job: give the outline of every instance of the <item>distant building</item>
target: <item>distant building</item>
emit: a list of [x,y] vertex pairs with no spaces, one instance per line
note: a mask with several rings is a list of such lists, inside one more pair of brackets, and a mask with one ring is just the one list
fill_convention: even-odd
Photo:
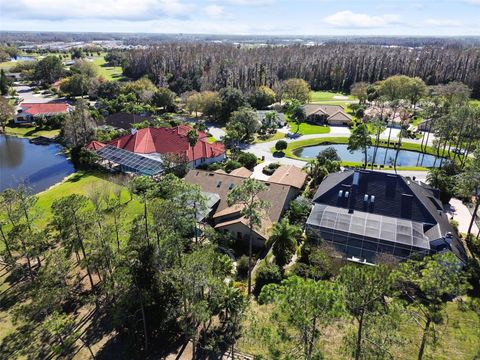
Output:
[[[158,163],[162,163],[162,155],[169,154],[173,154],[182,157],[187,161],[190,168],[194,168],[203,164],[210,164],[225,159],[225,149],[223,143],[209,143],[206,134],[202,132],[198,132],[199,138],[195,146],[191,147],[188,141],[187,134],[192,128],[185,125],[180,125],[175,127],[153,128],[147,128],[136,130],[132,130],[132,133],[118,138],[111,141],[106,144],[94,141],[87,145],[87,149],[94,151],[105,160],[115,162],[115,161],[127,171],[142,173],[149,176],[153,163],[149,164],[149,168],[144,171],[140,168],[135,170],[133,158],[139,159],[143,158],[147,158]],[[125,158],[132,159],[132,163],[130,162],[123,164],[120,162]],[[137,157],[132,156],[128,157],[128,153],[137,155]],[[109,151],[103,150],[104,147],[108,147]]]
[[314,206],[307,221],[306,227],[308,236],[331,243],[337,250],[348,258],[359,262],[376,263],[380,254],[389,254],[401,260],[408,258],[414,255],[422,256],[441,251],[451,251],[464,263],[466,259],[464,248],[455,234],[443,209],[442,204],[438,198],[438,191],[422,183],[408,180],[400,176],[383,172],[367,171],[347,171],[329,175],[320,185],[313,199]]
[[131,129],[133,124],[138,124],[150,119],[149,117],[141,115],[121,112],[112,114],[106,116],[104,121],[106,125],[116,128],[128,130]]
[[257,115],[260,122],[261,123],[263,124],[265,120],[266,114],[272,112],[276,114],[277,116],[278,122],[280,127],[284,127],[287,124],[285,114],[274,110],[257,110]]
[[20,104],[17,108],[17,113],[14,118],[14,123],[19,124],[33,123],[37,118],[46,118],[67,113],[73,109],[68,103],[64,102],[52,102],[50,103],[24,103]]
[[[238,205],[229,206],[227,200],[229,192],[235,187],[240,185],[245,181],[247,173],[241,170],[241,175],[228,174],[224,173],[199,170],[190,170],[184,180],[189,183],[199,185],[203,192],[210,200],[215,193],[217,201],[209,208],[209,220],[216,229],[222,232],[228,232],[235,238],[240,241],[249,239],[249,229],[248,222],[241,214],[242,207]],[[300,189],[294,186],[288,184],[269,181],[261,181],[267,186],[267,190],[259,194],[259,198],[268,202],[270,206],[265,212],[262,217],[260,226],[254,228],[254,233],[253,246],[258,247],[263,247],[270,234],[270,231],[274,223],[278,222],[290,203],[299,193]],[[295,172],[300,178],[300,180],[294,181],[287,181],[298,184],[305,181],[305,174],[300,172]]]
[[352,117],[345,112],[343,107],[338,105],[328,105],[306,104],[304,108],[307,119],[307,121],[313,123],[321,125],[326,124],[336,126],[343,126],[341,125],[350,126],[352,123]]

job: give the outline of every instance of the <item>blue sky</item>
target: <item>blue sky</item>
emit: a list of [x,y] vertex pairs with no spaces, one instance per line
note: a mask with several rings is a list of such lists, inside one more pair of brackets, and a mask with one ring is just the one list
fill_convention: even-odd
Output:
[[125,32],[180,33],[247,34],[284,35],[288,34],[309,35],[431,35],[443,36],[456,35],[480,35],[480,0],[385,0],[381,1],[363,0],[194,0],[0,0],[0,30],[64,31]]

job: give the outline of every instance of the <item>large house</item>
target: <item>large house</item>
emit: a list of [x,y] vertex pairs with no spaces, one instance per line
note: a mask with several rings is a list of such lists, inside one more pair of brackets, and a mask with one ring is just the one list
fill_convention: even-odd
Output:
[[[234,188],[242,184],[251,174],[242,170],[234,173],[214,172],[199,170],[190,170],[186,176],[185,181],[199,186],[208,199],[217,199],[214,203],[210,204],[208,220],[216,229],[222,232],[229,233],[239,241],[249,239],[249,229],[248,222],[241,214],[242,207],[238,205],[229,206],[227,200],[229,192]],[[305,182],[306,176],[299,168],[293,169],[287,165],[276,178],[270,177],[268,181],[262,181],[268,188],[259,194],[259,198],[268,202],[269,206],[262,218],[261,225],[254,228],[253,247],[263,247],[265,242],[268,238],[273,224],[279,221],[289,204],[299,193]]]
[[14,118],[14,123],[19,124],[23,124],[35,122],[37,119],[46,118],[58,115],[65,114],[72,110],[72,107],[68,103],[64,102],[51,102],[47,103],[23,103],[19,105],[17,109],[17,113]]
[[304,106],[304,110],[306,115],[307,121],[312,123],[324,125],[325,124],[336,126],[340,126],[345,125],[350,126],[352,123],[352,117],[345,112],[343,107],[338,105],[326,105],[308,104]]
[[454,233],[447,216],[438,197],[438,191],[422,183],[406,179],[398,175],[372,171],[348,171],[329,175],[320,185],[313,199],[313,208],[307,221],[306,230],[309,237],[330,243],[342,254],[351,260],[367,263],[377,263],[381,254],[389,254],[401,260],[414,256],[420,256],[442,251],[452,251],[463,263],[466,258],[464,248]]
[[[113,140],[105,144],[95,141],[87,145],[87,149],[94,151],[103,159],[115,163],[121,167],[122,171],[127,171],[149,175],[155,175],[159,174],[158,167],[153,163],[162,164],[162,155],[171,154],[176,155],[186,160],[190,168],[194,168],[200,165],[221,161],[225,159],[225,149],[223,144],[217,142],[213,143],[208,143],[207,136],[204,132],[198,132],[198,140],[194,147],[190,145],[187,134],[192,128],[185,125],[180,125],[175,127],[153,128],[146,128],[138,130],[132,130],[132,133]],[[142,166],[134,167],[138,162],[142,162]],[[153,174],[152,171],[158,171]]]

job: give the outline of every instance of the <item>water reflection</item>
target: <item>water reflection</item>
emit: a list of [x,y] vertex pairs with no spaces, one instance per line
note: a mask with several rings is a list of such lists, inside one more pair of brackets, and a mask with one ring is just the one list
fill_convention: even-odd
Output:
[[36,145],[32,144],[26,139],[0,135],[0,192],[7,188],[15,188],[22,184],[26,184],[33,189],[34,192],[39,192],[44,190],[61,180],[68,175],[74,172],[74,168],[70,161],[63,154],[63,148],[57,144],[43,145]]
[[23,141],[15,137],[5,136],[0,137],[0,168],[8,167],[9,168],[13,168],[19,166],[22,162],[24,155],[24,150]]
[[[353,151],[352,153],[348,151],[348,145],[344,144],[324,144],[322,145],[300,148],[292,152],[297,156],[305,158],[315,158],[319,152],[329,147],[332,147],[336,149],[338,154],[343,161],[364,162],[364,155],[361,150]],[[440,158],[434,156],[429,154],[425,154],[414,151],[404,150],[400,150],[398,154],[397,166],[411,166],[434,167],[440,162]],[[374,162],[375,164],[382,165],[393,165],[397,149],[392,149],[369,147],[367,153],[367,161],[370,163]]]

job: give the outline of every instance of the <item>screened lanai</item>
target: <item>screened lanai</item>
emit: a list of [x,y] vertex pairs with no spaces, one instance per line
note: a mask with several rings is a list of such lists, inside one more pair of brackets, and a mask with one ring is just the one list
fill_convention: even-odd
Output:
[[109,145],[106,146],[96,151],[97,155],[104,160],[111,162],[119,166],[121,171],[126,172],[132,172],[138,174],[150,176],[154,176],[162,173],[163,169],[162,162],[136,154],[132,152]]

